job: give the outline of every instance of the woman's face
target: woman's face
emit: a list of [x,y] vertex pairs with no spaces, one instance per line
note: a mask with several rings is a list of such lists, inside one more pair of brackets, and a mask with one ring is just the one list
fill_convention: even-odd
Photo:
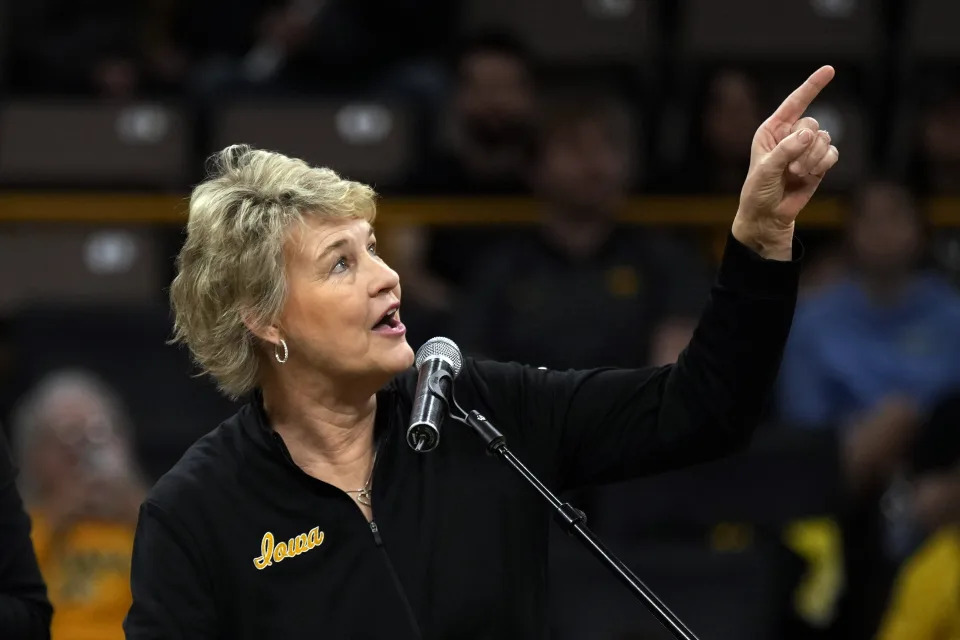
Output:
[[399,308],[401,294],[398,275],[378,257],[373,229],[367,221],[352,219],[335,220],[308,218],[304,225],[291,234],[285,245],[287,296],[278,324],[280,336],[287,341],[292,362],[336,379],[389,378],[413,365],[414,355],[406,340],[406,329],[400,321]]

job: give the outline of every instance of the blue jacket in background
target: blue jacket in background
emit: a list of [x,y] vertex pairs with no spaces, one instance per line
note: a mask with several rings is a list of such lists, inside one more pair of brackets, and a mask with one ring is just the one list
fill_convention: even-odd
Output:
[[846,279],[803,301],[799,305],[781,369],[778,390],[780,419],[797,426],[820,428],[841,424],[856,414],[870,409],[888,395],[907,395],[926,408],[947,390],[960,387],[960,296],[945,279],[933,275],[922,275],[915,279],[900,300],[893,304],[881,306],[872,302],[857,280]]

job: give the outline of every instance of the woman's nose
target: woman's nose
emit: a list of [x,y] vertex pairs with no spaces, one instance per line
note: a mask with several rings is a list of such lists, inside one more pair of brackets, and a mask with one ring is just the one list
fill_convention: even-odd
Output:
[[399,284],[399,274],[380,259],[374,261],[376,271],[371,283],[371,295],[375,296],[394,290]]

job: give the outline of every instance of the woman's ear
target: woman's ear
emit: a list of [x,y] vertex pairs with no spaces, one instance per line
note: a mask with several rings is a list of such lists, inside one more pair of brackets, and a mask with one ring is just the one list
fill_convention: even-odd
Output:
[[263,341],[276,346],[280,343],[281,335],[280,329],[278,323],[272,323],[266,324],[257,320],[252,313],[247,312],[243,314],[243,322],[250,333]]

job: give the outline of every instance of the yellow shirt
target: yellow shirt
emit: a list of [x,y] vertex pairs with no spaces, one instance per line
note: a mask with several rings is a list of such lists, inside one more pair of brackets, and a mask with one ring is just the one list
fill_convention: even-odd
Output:
[[877,640],[960,640],[960,527],[948,527],[940,530],[907,562],[899,575],[890,607],[882,624]]
[[51,640],[124,640],[122,622],[131,605],[130,580],[130,564],[135,528],[134,524],[88,521],[78,523],[55,544],[51,539],[51,532],[41,514],[33,514],[33,540],[41,572],[48,586],[49,596],[54,609],[51,631]]

